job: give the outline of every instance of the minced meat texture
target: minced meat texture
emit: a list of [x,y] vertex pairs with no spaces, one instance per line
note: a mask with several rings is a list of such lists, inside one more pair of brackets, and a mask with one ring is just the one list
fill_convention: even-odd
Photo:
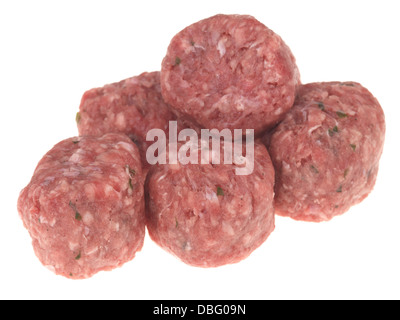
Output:
[[300,78],[293,54],[279,36],[251,16],[235,15],[218,15],[193,24],[176,35],[172,40],[162,64],[161,77],[162,94],[165,100],[172,108],[176,114],[209,129],[254,129],[257,135],[266,129],[274,126],[292,106],[295,98],[296,89],[300,83]]
[[385,118],[382,108],[370,92],[359,84],[354,82],[329,82],[308,84],[301,87],[293,109],[288,113],[283,121],[268,138],[269,150],[276,170],[275,205],[277,214],[291,217],[298,220],[315,221],[325,221],[344,213],[352,206],[363,200],[372,190],[376,180],[385,137]]
[[108,134],[101,137],[76,137],[62,141],[46,154],[37,166],[31,181],[21,193],[18,202],[18,212],[31,236],[34,250],[41,263],[57,274],[74,279],[88,278],[100,271],[114,269],[133,259],[138,251],[142,249],[145,232],[144,195],[144,181],[139,152],[136,146],[127,136],[119,134]]

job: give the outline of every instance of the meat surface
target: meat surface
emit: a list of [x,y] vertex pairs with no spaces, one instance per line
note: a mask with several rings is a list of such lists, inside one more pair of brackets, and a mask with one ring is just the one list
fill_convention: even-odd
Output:
[[165,100],[179,117],[187,119],[209,129],[254,129],[256,135],[278,123],[292,106],[295,98],[296,89],[300,82],[299,72],[293,55],[288,47],[279,36],[251,16],[237,15],[218,15],[193,24],[176,35],[172,40],[162,64],[161,77],[162,94]]
[[[96,88],[88,91],[83,95],[77,119],[79,134],[84,135],[101,136],[107,133],[123,133],[129,136],[139,147],[143,160],[145,160],[146,149],[149,145],[146,141],[146,135],[149,130],[157,128],[168,132],[168,127],[169,121],[176,120],[176,118],[162,98],[160,84],[160,72],[151,72],[127,79],[117,83],[107,85],[101,88]],[[146,160],[142,165],[147,166]]]
[[329,82],[308,84],[301,87],[293,109],[288,113],[283,121],[268,138],[269,150],[276,170],[275,205],[277,214],[300,220],[319,222],[328,220],[347,211],[350,207],[362,201],[372,190],[376,180],[385,137],[385,116],[379,103],[367,89],[354,82]]
[[18,210],[24,224],[32,238],[34,251],[41,262],[57,274],[74,279],[88,278],[100,271],[114,269],[133,259],[143,245],[145,233],[144,194],[144,178],[142,171],[139,152],[136,146],[127,136],[119,134],[108,134],[101,137],[84,137],[68,139],[59,143],[40,161],[28,186],[22,190],[18,202]]
[[[146,183],[146,206],[147,225],[150,236],[158,245],[184,262],[189,265],[200,267],[215,267],[239,262],[247,257],[266,240],[274,229],[275,218],[273,204],[274,170],[268,152],[262,144],[255,144],[254,157],[254,170],[252,174],[240,176],[236,174],[237,161],[232,164],[183,164],[158,165],[151,168]],[[225,144],[221,144],[221,155],[225,149]]]

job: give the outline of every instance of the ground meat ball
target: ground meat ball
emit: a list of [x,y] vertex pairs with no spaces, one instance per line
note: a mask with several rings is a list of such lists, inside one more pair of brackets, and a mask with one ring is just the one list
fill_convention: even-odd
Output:
[[[148,131],[155,128],[161,129],[168,132],[168,124],[170,120],[175,120],[176,118],[162,98],[160,84],[160,72],[153,72],[151,73],[144,73],[138,76],[127,79],[120,82],[87,91],[83,96],[80,107],[80,111],[77,117],[78,127],[80,135],[87,135],[100,136],[107,133],[123,133],[127,135],[138,144],[142,157],[145,157],[146,151],[149,144],[146,141],[146,136]],[[144,160],[142,164],[147,165]]]
[[372,190],[376,180],[380,158],[383,148],[385,132],[385,118],[382,108],[369,91],[356,82],[331,82],[329,83],[314,83],[303,86],[300,90],[295,105],[272,135],[269,150],[277,173],[275,205],[278,214],[299,220],[312,221],[325,221],[344,213],[352,206],[362,201]]
[[164,98],[179,116],[189,119],[203,127],[211,129],[255,129],[256,134],[276,124],[293,105],[296,88],[300,82],[298,69],[291,51],[279,36],[251,16],[233,15],[218,15],[189,26],[174,37],[162,64],[161,79],[162,93]]
[[274,170],[265,146],[256,143],[254,172],[246,176],[235,175],[235,165],[192,164],[160,165],[155,166],[151,169],[146,183],[147,219],[148,230],[151,237],[157,244],[189,265],[200,267],[215,267],[238,262],[247,257],[264,242],[274,229],[273,189],[274,183]]
[[58,144],[40,161],[28,186],[21,192],[18,202],[18,211],[33,240],[34,251],[42,263],[57,274],[70,278],[79,279],[87,278],[102,270],[111,270],[133,259],[136,253],[142,249],[145,233],[144,192],[144,182],[138,149],[128,137],[120,134],[108,134],[99,138],[90,137],[72,138]]

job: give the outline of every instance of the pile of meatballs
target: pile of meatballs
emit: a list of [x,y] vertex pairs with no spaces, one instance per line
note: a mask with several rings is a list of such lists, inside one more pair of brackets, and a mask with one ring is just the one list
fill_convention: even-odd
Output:
[[[275,214],[303,221],[317,222],[326,221],[344,213],[368,196],[375,183],[385,138],[385,117],[379,102],[366,88],[355,82],[331,82],[302,84],[294,56],[281,37],[251,16],[237,15],[217,15],[193,24],[180,32],[172,39],[161,67],[161,71],[146,73],[84,93],[76,119],[80,135],[64,140],[52,148],[39,163],[28,186],[22,190],[18,202],[19,214],[32,239],[34,251],[42,264],[57,274],[73,279],[86,279],[101,271],[112,270],[132,260],[143,245],[147,228],[150,238],[161,247],[188,265],[199,267],[216,267],[241,261],[264,243],[275,228]],[[151,130],[158,129],[165,133],[170,146],[155,152],[156,158],[172,159],[170,150],[193,150],[211,142],[203,139],[186,141],[172,136],[171,123],[176,123],[177,133],[187,128],[199,134],[207,129],[217,132],[242,132],[239,138],[244,149],[251,150],[252,157],[242,157],[216,163],[201,153],[197,162],[171,161],[164,163],[149,163],[148,156],[156,141],[147,137]],[[231,152],[226,141],[221,141],[217,148],[226,157]],[[247,174],[237,174],[237,169],[243,167],[250,158],[252,171]]]

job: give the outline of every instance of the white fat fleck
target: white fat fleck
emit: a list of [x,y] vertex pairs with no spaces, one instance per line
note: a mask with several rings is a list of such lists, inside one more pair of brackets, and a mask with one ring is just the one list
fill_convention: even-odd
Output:
[[205,47],[195,43],[194,48],[204,50],[205,51],[206,50]]
[[54,273],[56,272],[56,270],[54,266],[50,265],[45,265],[45,268]]
[[162,175],[157,179],[157,183],[164,179],[167,175],[168,174],[164,174]]
[[245,106],[242,101],[238,100],[235,105],[235,106],[238,111],[242,111],[245,110]]
[[251,235],[247,234],[249,235],[245,235],[243,238],[242,243],[244,247],[248,246],[250,244],[252,236],[251,238]]
[[193,98],[191,99],[190,99],[188,103],[191,104],[193,104],[199,107],[200,108],[204,107],[205,105],[204,101],[199,98]]
[[227,41],[224,39],[222,39],[218,42],[217,47],[218,52],[219,51],[221,59],[225,54],[226,52],[225,42]]
[[49,225],[50,227],[54,227],[56,223],[56,218],[53,218],[53,219],[49,221]]
[[231,225],[226,222],[223,222],[222,224],[222,228],[223,232],[231,236],[233,236],[235,234],[233,229]]
[[120,227],[119,223],[112,223],[111,227],[113,231],[118,232],[120,228]]
[[126,126],[126,120],[125,115],[121,112],[122,113],[118,113],[116,117],[115,123],[116,127],[120,129],[124,129]]
[[273,61],[275,60],[271,59],[264,59],[264,70],[270,70],[273,66],[272,60]]
[[283,113],[283,109],[281,108],[279,108],[275,110],[274,113],[276,115],[281,115]]
[[195,52],[195,50],[194,46],[189,43],[185,42],[186,43],[182,43],[182,48],[184,51],[186,55],[190,54],[194,52]]
[[125,206],[129,206],[132,205],[133,201],[133,199],[131,198],[125,198],[124,203]]
[[41,224],[49,224],[49,222],[46,217],[42,216],[39,216],[39,220]]
[[[359,130],[355,129],[354,129],[350,131],[349,136],[353,137],[352,138],[352,143],[358,143],[362,140],[363,136],[363,135]],[[347,134],[348,130],[347,128],[342,130],[344,131],[343,132]]]
[[133,145],[130,144],[126,142],[119,142],[117,145],[117,146],[122,148],[131,153],[134,153],[134,149]]
[[47,186],[55,180],[55,177],[47,177],[41,185],[43,186]]
[[313,131],[314,131],[320,127],[321,127],[321,125],[317,125],[313,127],[308,130],[308,135],[311,135]]
[[299,153],[304,150],[305,143],[298,143],[297,147],[296,152]]
[[86,257],[87,256],[91,255],[95,253],[99,250],[99,247],[94,247],[94,248],[87,252],[85,252]]
[[90,232],[90,228],[86,226],[85,225],[84,232],[85,236],[88,236]]
[[137,85],[139,83],[139,79],[138,81],[137,77],[133,77],[128,79],[127,79],[125,83],[126,84]]
[[[259,40],[252,43],[249,48],[251,49],[257,46],[262,45],[263,45],[264,41],[263,39],[261,40]],[[257,49],[257,54],[259,50],[260,49]]]
[[185,248],[186,251],[191,251],[192,249],[190,242],[187,242]]
[[215,192],[208,190],[207,191],[205,194],[206,199],[212,202],[220,203],[219,202],[219,200],[217,194]]
[[76,152],[69,158],[69,162],[75,163],[79,163],[81,161],[82,157],[79,153],[80,152]]
[[115,94],[115,93],[113,94],[108,94],[107,97],[109,103],[111,103],[115,100],[116,100],[120,99],[120,95],[119,94]]
[[59,183],[59,188],[58,190],[62,192],[66,192],[65,193],[69,191],[70,187],[70,185],[66,180],[62,180],[60,184]]
[[108,184],[107,183],[104,187],[104,189],[105,195],[109,197],[110,196],[116,193],[115,189],[110,185]]
[[286,163],[288,162],[282,161],[282,168],[284,173],[291,172],[291,169],[290,164]]
[[[211,41],[211,43],[216,44],[218,40],[221,36],[221,33],[219,31],[215,30],[214,30],[210,32],[212,33],[210,35]],[[203,29],[203,33],[204,32],[207,30]]]
[[85,212],[87,213],[84,213],[82,218],[83,222],[87,225],[91,225],[93,223],[94,219],[93,215],[89,212]]
[[78,247],[80,246],[79,243],[73,242],[69,242],[68,245],[69,245],[69,249],[72,251],[74,251],[80,248]]
[[132,196],[133,194],[133,190],[128,183],[127,185],[126,183],[126,189],[129,196]]

